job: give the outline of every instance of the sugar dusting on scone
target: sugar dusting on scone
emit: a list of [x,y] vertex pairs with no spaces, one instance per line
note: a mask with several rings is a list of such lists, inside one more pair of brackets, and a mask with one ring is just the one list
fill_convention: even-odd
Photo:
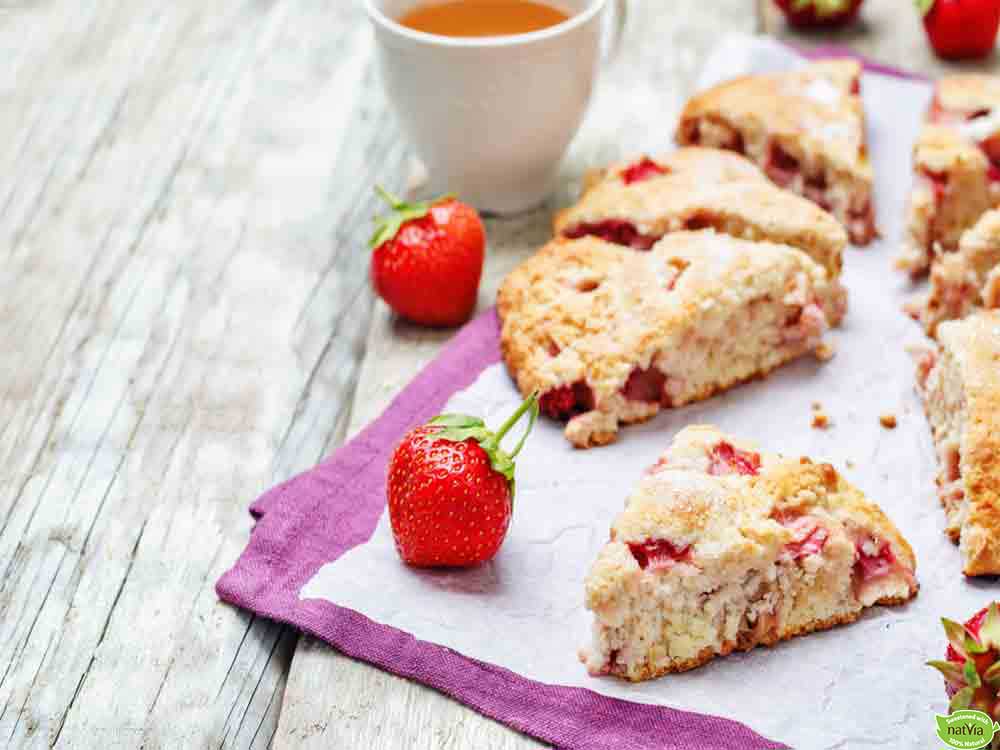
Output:
[[938,345],[918,356],[917,381],[938,454],[938,493],[946,515],[946,532],[952,540],[959,543],[964,573],[969,576],[1000,574],[1000,311],[979,311],[962,320],[944,322],[938,328]]
[[709,230],[668,234],[649,251],[641,253],[594,238],[553,241],[515,269],[501,285],[497,306],[502,321],[501,348],[506,364],[523,394],[539,391],[541,410],[550,417],[567,421],[565,435],[577,448],[605,444],[615,439],[620,425],[647,420],[664,407],[674,407],[703,399],[743,381],[764,375],[782,364],[820,347],[827,328],[840,322],[846,310],[845,288],[805,253],[786,245],[743,240]]
[[752,445],[705,425],[685,428],[633,491],[611,529],[611,537],[593,565],[585,581],[586,607],[594,613],[592,645],[580,654],[590,673],[640,681],[697,667],[716,657],[851,622],[868,606],[900,604],[916,595],[915,559],[910,546],[880,508],[844,480],[832,465],[758,452]]
[[676,136],[679,145],[697,145],[729,149],[746,155],[780,186],[805,196],[832,214],[845,226],[853,244],[865,245],[877,236],[873,205],[872,170],[867,151],[864,114],[860,93],[860,63],[850,60],[827,60],[815,62],[795,71],[745,76],[716,86],[691,98],[683,111]]
[[935,258],[958,249],[962,234],[977,222],[984,212],[1000,204],[1000,77],[981,74],[961,74],[942,78],[938,81],[924,125],[913,150],[914,185],[909,199],[906,238],[897,265],[914,275],[926,273]]
[[934,260],[931,272],[929,293],[917,310],[917,315],[931,336],[935,336],[938,325],[943,321],[963,318],[978,308],[995,309],[1000,307],[1000,210],[988,210],[970,230],[963,232],[957,252],[944,254]]
[[783,243],[803,250],[835,276],[839,274],[847,236],[836,219],[806,199],[774,186],[752,162],[734,153],[717,149],[690,147],[656,158],[645,156],[612,166],[593,178],[578,203],[557,214],[554,233],[569,238],[593,236],[644,251],[669,232],[710,228],[738,237]]

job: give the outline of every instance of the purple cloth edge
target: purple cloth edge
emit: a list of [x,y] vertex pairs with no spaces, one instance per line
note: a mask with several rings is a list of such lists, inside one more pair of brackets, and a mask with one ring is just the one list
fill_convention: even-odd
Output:
[[[541,683],[410,635],[325,600],[299,599],[299,591],[321,566],[369,539],[384,506],[384,467],[395,444],[407,430],[439,412],[451,394],[471,384],[486,367],[499,361],[499,322],[493,309],[466,325],[429,365],[397,396],[382,415],[320,465],[268,491],[250,507],[257,521],[245,551],[215,586],[220,599],[262,616],[287,623],[336,647],[342,653],[435,688],[487,716],[558,747],[591,750],[662,748],[666,750],[688,750],[705,747],[705,735],[712,737],[718,750],[776,750],[787,746],[767,740],[742,724],[728,719],[606,697],[589,690]],[[332,493],[337,492],[337,503],[329,502]]]
[[[436,414],[453,393],[471,384],[485,368],[499,361],[499,322],[493,308],[463,327],[438,355],[393,400],[383,414],[321,464],[267,491],[249,507],[257,521],[244,552],[216,584],[217,595],[224,601],[264,617],[293,626],[336,647],[340,652],[436,689],[487,716],[558,747],[591,750],[662,748],[666,750],[691,750],[704,747],[709,736],[718,750],[777,750],[788,746],[764,738],[745,725],[726,718],[610,698],[586,689],[545,684],[417,638],[325,600],[299,599],[299,590],[321,566],[371,538],[384,504],[384,475],[370,466],[384,466],[393,446],[407,430]],[[808,49],[785,43],[804,58],[849,57],[860,60],[869,71],[900,78],[926,81],[925,77],[880,64],[834,44]],[[338,504],[328,502],[333,492],[338,492]]]

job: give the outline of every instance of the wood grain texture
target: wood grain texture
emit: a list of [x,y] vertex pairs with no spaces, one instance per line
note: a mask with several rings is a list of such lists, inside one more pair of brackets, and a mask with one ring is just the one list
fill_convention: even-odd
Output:
[[[518,217],[487,220],[488,260],[479,300],[480,310],[491,306],[500,281],[518,261],[528,256],[550,237],[552,211],[568,202],[585,170],[625,154],[670,148],[673,124],[702,61],[720,35],[720,30],[754,31],[756,22],[753,6],[742,0],[682,0],[665,12],[660,1],[631,2],[631,15],[622,53],[602,77],[589,114],[564,164],[560,191],[546,206]],[[295,651],[274,750],[345,748],[444,750],[485,747],[506,750],[540,746],[538,742],[483,717],[430,689],[344,657],[323,643],[304,637]],[[354,433],[384,410],[389,401],[439,349],[452,333],[424,330],[393,318],[382,303],[376,305],[348,431]]]
[[0,745],[11,747],[110,748],[268,748],[275,729],[296,634],[223,605],[215,598],[214,582],[243,549],[251,526],[246,504],[276,480],[312,465],[340,441],[371,315],[361,243],[371,211],[370,184],[380,178],[396,188],[404,153],[371,73],[369,36],[355,4],[314,0],[231,0],[146,3],[118,0],[0,3],[0,86],[4,105],[0,115],[0,285],[0,577]]
[[973,71],[995,72],[1000,69],[1000,59],[996,51],[986,59],[958,63],[942,61],[935,56],[927,40],[920,16],[912,2],[896,0],[865,0],[858,22],[842,29],[821,34],[797,31],[787,25],[781,12],[771,0],[757,0],[761,5],[761,15],[764,31],[779,38],[807,47],[828,44],[844,45],[877,61],[931,76],[939,76],[950,72]]

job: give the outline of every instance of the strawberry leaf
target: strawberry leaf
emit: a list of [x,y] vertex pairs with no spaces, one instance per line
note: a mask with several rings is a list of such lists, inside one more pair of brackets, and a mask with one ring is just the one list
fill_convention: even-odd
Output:
[[850,0],[812,0],[816,11],[816,15],[821,18],[836,15],[845,11],[850,4]]
[[985,648],[993,648],[1000,649],[1000,611],[998,611],[997,603],[994,602],[989,605],[986,616],[983,621],[979,631],[979,639]]
[[370,248],[374,249],[395,238],[404,224],[409,221],[426,217],[433,205],[454,198],[451,194],[446,195],[431,201],[425,201],[410,203],[406,203],[377,184],[375,188],[376,193],[387,202],[393,211],[384,216],[375,218],[375,230],[369,241]]
[[982,685],[975,663],[972,659],[967,659],[963,668],[963,676],[967,685],[973,688],[978,688]]
[[941,621],[945,631],[948,642],[963,658],[967,655],[965,648],[966,634],[964,626],[959,623],[942,617]]
[[928,13],[929,13],[934,4],[934,0],[914,0],[918,11],[923,17]]
[[949,712],[953,713],[958,710],[967,709],[971,703],[975,690],[971,687],[965,687],[957,692],[952,698],[949,704]]
[[481,418],[460,414],[452,414],[448,413],[439,415],[429,420],[428,424],[433,425],[439,425],[445,427],[458,427],[462,428],[477,427],[484,427],[485,423]]
[[981,644],[977,636],[971,632],[968,628],[965,628],[964,650],[966,654],[980,654],[984,653],[988,650],[985,646]]
[[982,676],[982,679],[995,687],[1000,683],[1000,662],[995,662],[986,670]]
[[474,427],[446,427],[435,433],[435,437],[446,440],[456,442],[462,442],[471,438],[475,440],[481,444],[492,436],[489,430],[484,427]]
[[963,668],[957,664],[947,661],[934,660],[926,662],[927,666],[931,666],[941,672],[947,682],[952,685],[959,688],[964,687],[966,683],[964,676]]
[[[430,420],[428,424],[443,428],[435,433],[435,437],[456,442],[473,439],[481,446],[488,456],[492,469],[502,475],[508,480],[513,499],[514,487],[515,458],[522,448],[537,419],[539,410],[537,392],[529,396],[495,433],[486,428],[484,421],[477,417],[459,414],[442,414]],[[512,452],[507,453],[499,444],[507,433],[520,419],[525,413],[529,413],[529,424]]]

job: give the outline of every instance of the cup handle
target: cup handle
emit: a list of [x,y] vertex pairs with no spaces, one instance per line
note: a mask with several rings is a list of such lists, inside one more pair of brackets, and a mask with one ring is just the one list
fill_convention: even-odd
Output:
[[627,6],[628,0],[615,0],[613,11],[614,15],[611,29],[609,42],[604,55],[604,63],[610,63],[617,57],[621,49],[623,39],[628,17]]

